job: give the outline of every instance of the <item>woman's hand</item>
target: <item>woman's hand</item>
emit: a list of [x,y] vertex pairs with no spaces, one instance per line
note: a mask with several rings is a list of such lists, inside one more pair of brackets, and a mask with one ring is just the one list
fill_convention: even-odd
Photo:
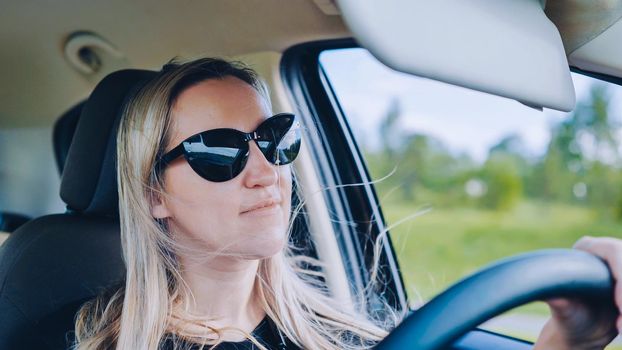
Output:
[[533,350],[547,349],[551,350],[555,349],[564,350],[593,350],[602,349],[613,340],[622,327],[622,317],[620,313],[622,306],[622,240],[608,237],[590,237],[586,236],[577,241],[574,248],[596,255],[606,261],[613,275],[615,286],[614,293],[615,305],[591,305],[582,301],[567,299],[553,299],[547,301],[551,310],[551,317],[543,329]]

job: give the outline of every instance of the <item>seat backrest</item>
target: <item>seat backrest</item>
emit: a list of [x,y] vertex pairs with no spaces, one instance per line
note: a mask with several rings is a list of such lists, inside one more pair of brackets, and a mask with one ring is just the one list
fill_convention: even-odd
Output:
[[154,71],[126,70],[113,73],[99,83],[83,107],[67,158],[61,184],[61,196],[70,209],[68,213],[44,216],[30,221],[12,233],[0,248],[0,349],[66,349],[71,341],[75,314],[82,303],[123,280],[125,272],[122,256],[119,233],[116,173],[116,134],[123,105],[127,98],[140,84],[154,76]]

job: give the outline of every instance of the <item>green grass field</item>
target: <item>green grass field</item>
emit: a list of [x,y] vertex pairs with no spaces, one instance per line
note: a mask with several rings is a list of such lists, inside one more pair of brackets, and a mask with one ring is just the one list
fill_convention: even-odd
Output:
[[[497,212],[478,209],[458,208],[433,208],[430,212],[407,221],[391,229],[391,236],[394,248],[398,256],[403,278],[407,286],[411,303],[416,304],[432,297],[462,277],[495,260],[523,252],[547,248],[570,248],[577,239],[584,235],[605,235],[622,237],[622,223],[602,219],[597,213],[586,208],[560,204],[549,204],[524,201],[513,210],[508,212]],[[389,225],[420,210],[421,206],[412,204],[383,202],[383,213]],[[536,303],[511,311],[515,313],[526,313],[542,315],[548,315],[548,309],[544,303]],[[621,349],[622,347],[609,347],[608,349]]]

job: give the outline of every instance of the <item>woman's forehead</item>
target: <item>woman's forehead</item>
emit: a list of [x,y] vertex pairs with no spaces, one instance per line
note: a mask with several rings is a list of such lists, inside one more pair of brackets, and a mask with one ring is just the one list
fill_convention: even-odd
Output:
[[173,125],[173,141],[181,141],[186,138],[201,131],[218,128],[231,128],[246,131],[252,131],[264,120],[269,116],[270,110],[266,100],[251,86],[245,82],[235,77],[228,77],[221,79],[210,79],[192,86],[182,92],[177,99],[172,111]]

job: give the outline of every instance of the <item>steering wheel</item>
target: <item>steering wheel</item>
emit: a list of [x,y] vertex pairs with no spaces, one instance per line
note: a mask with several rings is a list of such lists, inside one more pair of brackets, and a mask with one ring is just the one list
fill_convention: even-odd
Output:
[[575,250],[560,249],[538,251],[519,255],[501,260],[460,281],[411,314],[382,341],[373,349],[382,350],[414,349],[421,350],[444,350],[462,336],[485,321],[515,307],[534,301],[558,297],[569,297],[590,300],[598,299],[599,303],[613,303],[613,280],[607,265],[600,258],[584,252]]

